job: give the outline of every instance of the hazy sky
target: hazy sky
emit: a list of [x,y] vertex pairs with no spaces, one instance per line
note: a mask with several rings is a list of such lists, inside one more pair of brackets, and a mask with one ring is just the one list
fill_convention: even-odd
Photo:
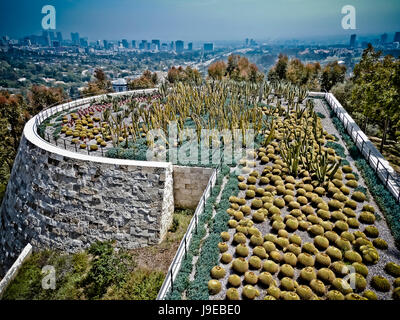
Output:
[[[363,34],[400,31],[400,0],[62,0],[0,0],[0,35],[6,34],[12,37],[41,33],[42,7],[49,4],[56,8],[56,31],[62,31],[65,38],[70,38],[70,32],[77,31],[91,40],[102,39],[149,39],[156,38],[166,40],[241,40],[245,38],[265,39],[300,38],[329,35],[340,35],[347,36],[352,33]],[[341,8],[345,5],[353,5],[356,9],[356,18],[357,30],[343,30],[341,24],[342,17]]]

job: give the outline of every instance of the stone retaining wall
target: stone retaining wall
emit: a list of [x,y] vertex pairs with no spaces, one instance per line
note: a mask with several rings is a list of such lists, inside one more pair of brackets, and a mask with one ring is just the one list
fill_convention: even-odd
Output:
[[134,248],[159,243],[166,233],[172,221],[172,215],[174,210],[172,164],[168,163],[137,161],[101,158],[78,154],[60,149],[47,143],[35,134],[35,119],[31,119],[25,127],[24,131],[0,212],[0,273],[4,274],[27,243],[31,243],[34,250],[48,248],[58,249],[68,252],[75,252],[87,247],[93,242],[115,239],[119,247]]
[[174,166],[173,173],[174,198],[175,208],[184,208],[195,209],[204,191],[213,172],[213,169],[210,168],[192,167]]

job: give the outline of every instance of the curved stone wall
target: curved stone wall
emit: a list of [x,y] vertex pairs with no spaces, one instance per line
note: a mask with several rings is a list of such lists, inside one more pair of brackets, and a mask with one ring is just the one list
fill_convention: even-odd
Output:
[[[0,215],[0,264],[2,273],[10,266],[27,243],[31,243],[34,249],[43,248],[50,248],[73,252],[89,246],[94,241],[116,239],[119,247],[132,248],[159,243],[163,238],[171,222],[174,205],[173,192],[172,163],[134,161],[96,157],[76,153],[59,148],[46,142],[38,136],[36,128],[45,117],[40,113],[26,124],[2,205]],[[60,106],[56,106],[52,112],[60,111]],[[70,107],[76,107],[76,103]],[[52,110],[46,112],[51,114]]]

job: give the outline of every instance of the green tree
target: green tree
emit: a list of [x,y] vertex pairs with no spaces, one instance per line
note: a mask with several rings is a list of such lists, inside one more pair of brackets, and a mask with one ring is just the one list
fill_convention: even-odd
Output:
[[339,61],[335,61],[328,64],[327,64],[323,70],[321,78],[321,86],[323,90],[330,91],[333,86],[340,82],[343,82],[345,78],[346,71],[346,67],[343,65],[341,65],[337,62]]
[[383,148],[386,141],[389,128],[394,124],[392,131],[398,127],[400,119],[400,95],[399,66],[400,62],[399,58],[396,59],[389,55],[381,58],[382,52],[374,50],[370,43],[363,53],[361,61],[354,67],[354,86],[352,90],[351,103],[356,111],[358,111],[364,115],[364,129],[368,121],[373,121],[379,124],[383,132],[380,150],[383,153]]

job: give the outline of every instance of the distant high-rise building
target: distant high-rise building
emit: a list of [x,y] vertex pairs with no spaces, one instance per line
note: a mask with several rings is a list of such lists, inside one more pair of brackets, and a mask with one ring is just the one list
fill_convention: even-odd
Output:
[[162,43],[161,46],[161,50],[164,51],[168,51],[168,44],[166,43]]
[[184,41],[180,40],[176,40],[178,41],[175,41],[175,49],[177,53],[179,53],[183,52],[184,48]]
[[122,46],[125,48],[129,48],[129,45],[128,40],[124,39],[122,39]]
[[71,39],[73,44],[75,45],[79,45],[80,37],[78,32],[71,32]]
[[386,44],[388,39],[388,35],[389,34],[385,33],[381,35],[381,44]]
[[256,46],[257,44],[255,40],[254,39],[250,39],[250,46]]
[[350,38],[350,47],[355,47],[356,45],[356,34],[352,34]]
[[109,44],[108,40],[103,40],[104,49],[109,49]]
[[50,46],[51,44],[50,36],[49,32],[44,30],[42,33],[42,45],[46,46]]
[[132,48],[136,48],[136,41],[134,40],[131,41],[132,47]]
[[80,38],[79,41],[79,45],[82,47],[88,47],[88,39],[86,38]]
[[174,50],[174,43],[175,42],[171,41],[169,46],[169,50],[172,50],[170,51]]
[[156,39],[154,39],[150,42],[154,45],[155,45],[156,49],[159,50],[160,50],[160,40]]
[[213,43],[204,43],[204,51],[207,52],[213,51]]
[[142,40],[139,44],[139,49],[142,50],[147,50],[147,40]]
[[246,48],[249,44],[249,39],[247,38],[246,37],[245,42]]
[[193,49],[193,43],[191,42],[189,43],[188,44],[188,51],[192,51]]
[[400,32],[396,32],[394,38],[393,42],[400,42]]
[[62,33],[61,32],[57,32],[56,41],[57,39],[60,43],[60,45],[63,40]]

